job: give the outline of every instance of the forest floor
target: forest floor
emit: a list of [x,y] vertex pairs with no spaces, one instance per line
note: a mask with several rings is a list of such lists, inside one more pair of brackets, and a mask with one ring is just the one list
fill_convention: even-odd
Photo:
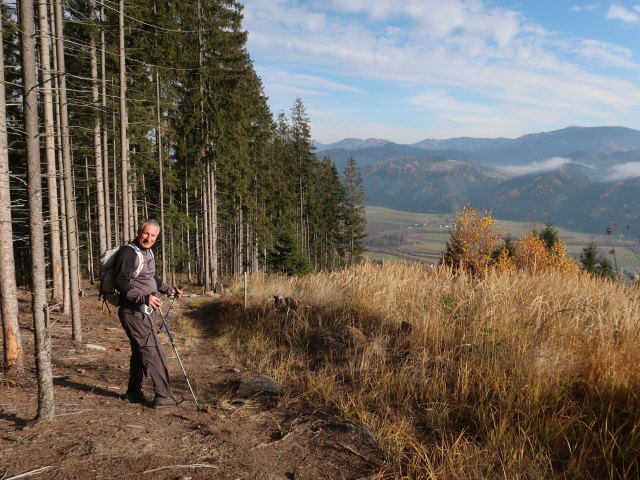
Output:
[[[0,377],[0,480],[14,478],[69,479],[140,478],[149,479],[266,479],[369,479],[382,465],[381,454],[370,437],[360,433],[325,412],[307,411],[287,400],[286,393],[280,397],[257,396],[247,400],[238,400],[233,396],[242,379],[258,375],[225,355],[215,342],[216,320],[210,310],[201,308],[202,299],[184,298],[176,302],[169,319],[184,317],[198,327],[199,336],[183,346],[176,340],[177,348],[202,409],[197,409],[167,336],[161,333],[175,392],[186,400],[178,407],[153,409],[151,404],[128,404],[120,398],[126,389],[130,351],[128,342],[114,311],[101,310],[96,291],[82,298],[83,341],[78,346],[72,342],[70,318],[54,313],[51,320],[52,356],[55,391],[55,421],[33,424],[37,409],[31,308],[28,292],[22,291],[20,301],[20,326],[27,367],[23,377],[13,380]],[[144,391],[150,399],[153,391],[147,385]]]

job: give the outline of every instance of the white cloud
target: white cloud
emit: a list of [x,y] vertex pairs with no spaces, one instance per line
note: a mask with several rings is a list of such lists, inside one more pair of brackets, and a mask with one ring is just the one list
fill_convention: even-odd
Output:
[[267,67],[260,68],[261,78],[267,82],[272,82],[277,84],[294,86],[309,89],[315,88],[327,91],[338,91],[362,94],[363,90],[348,84],[340,83],[333,81],[321,76],[297,73],[277,67]]
[[[483,130],[482,119],[496,127],[512,126],[506,131],[493,131],[500,136],[531,131],[524,118],[538,118],[543,129],[581,123],[578,119],[588,115],[591,124],[620,122],[623,116],[640,107],[640,87],[633,82],[597,69],[611,66],[637,74],[638,64],[634,62],[631,50],[597,40],[568,38],[530,21],[515,9],[495,8],[481,0],[349,0],[253,0],[245,5],[245,26],[249,32],[248,49],[261,76],[270,68],[279,68],[274,84],[313,91],[316,96],[321,92],[336,98],[340,93],[368,95],[373,83],[392,90],[404,107],[418,108],[435,117],[433,124],[467,118],[470,129]],[[297,75],[306,65],[314,69],[310,79]],[[585,59],[591,62],[589,71],[577,61]],[[264,89],[273,97],[267,79]],[[622,15],[612,7],[608,15]],[[287,80],[285,71],[293,71]],[[439,131],[450,131],[446,125]]]
[[603,64],[608,66],[625,68],[631,70],[638,70],[640,66],[636,63],[632,61],[633,52],[629,49],[614,44],[587,39],[577,43],[576,50],[578,54],[585,58],[599,61]]
[[560,157],[553,157],[542,161],[534,162],[524,165],[505,165],[500,168],[506,174],[515,176],[519,176],[556,170],[566,164],[571,163],[571,159]]
[[[608,19],[619,20],[624,22],[631,23],[636,23],[640,22],[640,16],[637,14],[620,5],[614,4],[609,7],[606,18]],[[637,10],[639,8],[633,7]]]
[[616,165],[611,168],[606,178],[607,181],[617,181],[624,180],[632,178],[640,177],[640,162],[630,162],[622,164]]
[[601,6],[598,4],[591,4],[587,5],[575,5],[570,8],[571,11],[579,12],[584,11],[595,10],[599,8]]

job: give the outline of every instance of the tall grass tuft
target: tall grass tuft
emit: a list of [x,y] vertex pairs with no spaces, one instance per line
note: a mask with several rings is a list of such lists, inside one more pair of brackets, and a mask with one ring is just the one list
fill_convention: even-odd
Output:
[[[479,279],[447,268],[395,263],[381,265],[365,264],[343,271],[288,278],[255,276],[250,281],[250,309],[228,309],[222,319],[223,342],[245,360],[285,382],[293,389],[291,398],[338,414],[372,429],[388,459],[380,478],[531,479],[567,478],[574,479],[635,479],[640,477],[640,337],[640,292],[637,287],[558,272],[491,271]],[[312,336],[347,326],[364,332],[364,341],[335,350],[317,352],[312,348]],[[279,293],[296,298],[300,305],[296,310],[275,310],[272,294]]]

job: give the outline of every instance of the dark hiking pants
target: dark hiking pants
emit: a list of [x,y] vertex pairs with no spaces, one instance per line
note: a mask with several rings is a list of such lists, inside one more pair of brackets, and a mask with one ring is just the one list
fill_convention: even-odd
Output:
[[119,319],[130,341],[131,348],[130,369],[128,391],[140,390],[148,375],[152,380],[156,396],[163,397],[171,397],[173,393],[170,383],[165,354],[154,327],[155,312],[150,315],[125,307],[121,307],[118,312]]

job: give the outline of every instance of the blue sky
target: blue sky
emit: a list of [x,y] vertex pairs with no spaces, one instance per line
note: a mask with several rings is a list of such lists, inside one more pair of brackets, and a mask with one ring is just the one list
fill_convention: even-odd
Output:
[[529,133],[553,130],[573,125],[586,126],[615,125],[640,129],[640,0],[588,2],[557,0],[245,0],[245,27],[249,33],[248,48],[258,75],[262,78],[272,111],[289,113],[296,97],[302,98],[312,123],[312,136],[320,143],[330,143],[346,138],[383,138],[400,143],[414,143],[426,138],[479,137],[516,137]]

